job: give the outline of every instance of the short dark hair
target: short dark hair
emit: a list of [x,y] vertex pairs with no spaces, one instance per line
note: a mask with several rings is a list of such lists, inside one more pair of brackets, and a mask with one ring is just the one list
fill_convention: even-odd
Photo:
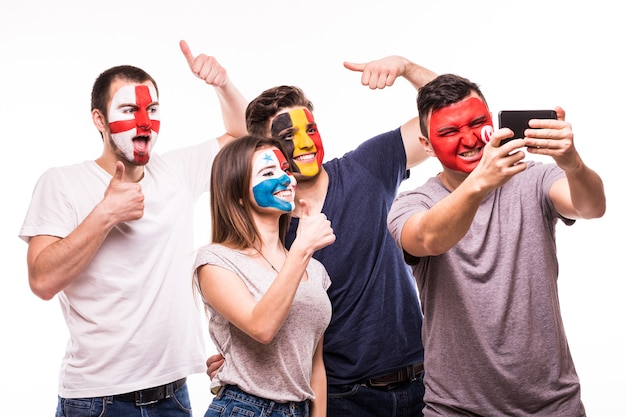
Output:
[[120,65],[108,69],[101,73],[96,79],[92,88],[91,99],[91,110],[97,109],[103,114],[105,118],[108,118],[108,113],[107,104],[110,99],[110,87],[113,82],[118,79],[122,79],[132,82],[142,83],[148,81],[152,82],[158,94],[158,87],[156,82],[148,73],[141,69],[130,65]]
[[428,126],[426,124],[427,119],[431,111],[435,111],[442,108],[458,102],[464,99],[475,91],[487,106],[487,102],[478,85],[463,77],[453,74],[444,74],[437,77],[422,87],[418,90],[417,105],[422,133],[427,139],[429,136]]
[[312,101],[308,100],[303,91],[299,87],[282,85],[268,89],[263,92],[249,103],[245,112],[247,130],[250,135],[254,135],[267,137],[271,135],[270,130],[270,119],[276,115],[280,110],[291,107],[303,106],[312,112],[313,108]]

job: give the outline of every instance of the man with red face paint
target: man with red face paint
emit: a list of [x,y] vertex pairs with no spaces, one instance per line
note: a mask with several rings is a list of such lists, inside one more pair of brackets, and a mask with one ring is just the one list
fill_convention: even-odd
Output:
[[97,160],[47,170],[39,180],[19,236],[28,243],[27,261],[30,287],[35,294],[45,300],[59,298],[70,336],[60,372],[57,416],[142,416],[155,413],[161,416],[192,416],[186,381],[187,375],[204,371],[205,349],[201,318],[194,302],[190,274],[193,263],[193,209],[199,196],[209,189],[212,162],[221,145],[245,133],[244,113],[246,101],[227,76],[226,72],[214,58],[202,54],[194,57],[186,43],[181,41],[181,49],[193,73],[215,88],[224,117],[227,133],[216,139],[160,155],[153,152],[160,128],[158,90],[155,80],[142,69],[131,66],[117,66],[104,71],[95,81],[92,91],[92,119],[103,140],[103,152]]
[[[558,265],[556,253],[555,229],[558,221],[571,226],[576,219],[601,217],[605,211],[605,196],[601,178],[585,165],[574,146],[573,133],[562,108],[556,107],[558,120],[532,120],[524,138],[517,138],[499,146],[503,140],[514,136],[507,127],[494,132],[486,101],[477,85],[457,75],[442,75],[419,90],[418,109],[423,135],[420,139],[428,154],[439,159],[443,171],[415,190],[399,194],[389,213],[388,226],[397,243],[403,250],[416,278],[424,314],[423,335],[425,350],[425,416],[585,416],[580,396],[580,385],[569,350],[560,313],[557,287]],[[555,163],[545,164],[524,159],[526,153],[551,156]]]
[[[287,247],[294,241],[302,208],[299,200],[306,199],[311,213],[324,213],[331,222],[337,242],[315,252],[314,257],[325,266],[333,282],[328,291],[334,312],[324,338],[324,356],[328,386],[328,416],[420,416],[423,405],[423,387],[421,379],[423,352],[420,333],[422,317],[414,281],[386,226],[386,215],[402,181],[407,178],[407,170],[426,159],[426,155],[419,141],[419,119],[415,117],[399,127],[371,138],[343,156],[323,163],[324,147],[313,113],[313,105],[298,87],[280,86],[265,91],[249,104],[246,113],[248,131],[252,134],[277,137],[283,142],[298,184],[294,214],[287,236]],[[434,73],[399,56],[391,56],[364,64],[344,63],[347,69],[362,72],[361,83],[373,89],[390,87],[398,77],[404,77],[417,89],[434,77]],[[222,363],[217,355],[207,360],[209,375]]]

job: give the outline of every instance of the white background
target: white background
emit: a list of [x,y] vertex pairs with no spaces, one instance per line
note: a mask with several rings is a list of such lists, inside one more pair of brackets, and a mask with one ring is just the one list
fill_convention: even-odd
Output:
[[[178,40],[186,39],[194,52],[216,56],[249,100],[265,89],[282,83],[301,86],[316,106],[315,114],[326,146],[326,159],[340,155],[376,133],[396,127],[416,113],[414,89],[403,79],[390,88],[376,92],[360,85],[360,76],[343,68],[342,61],[364,62],[389,55],[402,55],[439,73],[450,72],[466,76],[480,85],[492,110],[564,107],[575,131],[575,142],[585,161],[604,177],[609,210],[601,220],[580,221],[573,227],[558,226],[561,305],[571,349],[582,382],[582,394],[589,416],[622,416],[626,339],[623,321],[624,243],[622,165],[624,158],[624,44],[626,32],[619,2],[604,0],[585,2],[535,0],[499,2],[483,1],[322,0],[309,2],[244,0],[143,2],[138,0],[82,1],[2,0],[0,7],[0,138],[4,148],[0,176],[3,191],[1,225],[3,281],[0,303],[2,340],[0,390],[4,395],[3,415],[52,416],[56,402],[57,375],[67,336],[57,300],[45,302],[34,296],[28,288],[25,258],[26,244],[17,237],[36,180],[46,168],[99,157],[102,143],[90,117],[90,90],[95,77],[103,70],[118,64],[133,64],[146,70],[159,82],[162,126],[156,150],[160,152],[222,134],[223,127],[214,91],[192,76],[178,47]],[[195,375],[189,384],[196,416],[202,416],[211,398],[206,375]],[[412,188],[439,171],[439,164],[431,159],[415,169],[403,188]],[[197,245],[208,242],[208,198],[200,201],[197,217]],[[141,257],[145,247],[130,255]]]

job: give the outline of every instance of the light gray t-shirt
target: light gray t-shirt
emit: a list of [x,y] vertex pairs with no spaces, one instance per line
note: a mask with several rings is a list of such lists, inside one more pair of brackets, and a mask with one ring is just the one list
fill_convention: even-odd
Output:
[[[557,285],[558,267],[555,238],[555,226],[559,218],[569,226],[573,221],[560,217],[548,197],[550,186],[565,174],[555,165],[528,162],[528,168],[488,195],[479,208],[468,232],[455,247],[438,256],[408,259],[412,267],[419,291],[424,315],[423,338],[425,349],[425,416],[560,416],[573,417],[586,415],[581,401],[579,381],[570,354],[560,312]],[[450,194],[441,181],[436,176],[417,189],[399,194],[389,213],[387,224],[399,247],[402,228],[409,217],[416,212],[427,210]]]
[[[219,352],[225,359],[224,365],[220,368],[210,384],[212,388],[227,385],[235,385],[247,393],[279,402],[300,401],[315,398],[310,384],[312,367],[312,360],[315,349],[331,319],[331,305],[326,291],[330,285],[330,279],[323,265],[312,258],[307,266],[308,280],[301,283],[296,293],[291,310],[282,327],[278,332],[272,342],[266,345],[256,341],[228,321],[209,305],[209,332],[214,343]],[[194,277],[197,286],[197,268],[205,264],[215,265],[236,273],[246,285],[256,300],[260,299],[275,279],[277,273],[262,267],[253,259],[241,252],[216,244],[210,244],[200,249],[197,254],[194,270]]]

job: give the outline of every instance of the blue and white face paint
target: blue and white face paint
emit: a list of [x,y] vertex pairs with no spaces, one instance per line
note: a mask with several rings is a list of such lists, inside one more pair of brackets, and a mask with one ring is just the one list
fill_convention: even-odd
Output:
[[255,201],[260,207],[267,208],[274,208],[286,212],[292,211],[295,207],[295,193],[296,181],[289,169],[289,164],[283,154],[277,148],[267,148],[255,152],[252,174],[252,191]]

